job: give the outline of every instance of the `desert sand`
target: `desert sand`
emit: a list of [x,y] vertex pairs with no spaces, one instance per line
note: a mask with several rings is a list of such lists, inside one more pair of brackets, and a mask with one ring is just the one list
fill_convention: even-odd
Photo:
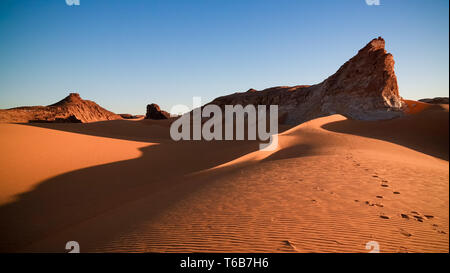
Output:
[[0,252],[65,252],[66,241],[78,241],[83,252],[367,252],[365,246],[368,241],[378,241],[381,252],[449,252],[449,219],[448,106],[416,104],[421,106],[405,116],[390,120],[376,121],[350,120],[340,115],[321,117],[293,127],[283,127],[278,137],[280,146],[273,152],[258,151],[258,141],[172,141],[169,136],[170,120],[116,120],[82,124],[0,124],[1,155],[0,174]]

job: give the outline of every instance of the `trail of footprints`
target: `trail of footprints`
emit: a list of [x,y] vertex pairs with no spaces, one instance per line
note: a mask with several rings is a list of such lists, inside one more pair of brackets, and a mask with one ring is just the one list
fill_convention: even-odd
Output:
[[[422,214],[416,211],[412,211],[408,212],[399,214],[401,218],[407,220],[413,220],[422,223],[428,220],[434,219],[434,215],[428,215]],[[375,172],[370,175],[376,180],[380,181],[380,188],[389,188],[388,180],[381,177]],[[372,171],[368,168],[362,167],[360,163],[356,160],[355,160],[351,154],[346,156],[346,160],[351,160],[356,167],[363,168],[367,173]],[[365,204],[372,207],[376,206],[382,208],[385,206],[380,202],[376,202],[364,201],[364,205]],[[437,232],[441,234],[446,234],[446,231],[440,230],[438,224],[431,224],[432,228]],[[412,234],[400,228],[400,233],[407,237],[412,236]],[[382,213],[379,217],[388,220],[392,218]],[[377,195],[375,197],[377,201],[381,201],[384,198],[383,195]],[[395,195],[400,195],[400,191],[391,191]],[[353,200],[356,202],[360,202],[360,200]]]
[[[386,190],[390,188],[389,181],[378,175],[378,173],[374,172],[370,169],[362,166],[358,161],[354,159],[352,154],[348,154],[345,159],[352,161],[353,165],[358,168],[362,169],[370,175],[372,179],[379,181],[380,189],[384,189],[382,193],[386,193]],[[400,217],[406,221],[416,221],[420,223],[424,223],[426,221],[436,218],[432,215],[428,215],[422,214],[416,211],[411,211],[406,213],[401,213],[397,216]],[[370,207],[375,207],[384,208],[384,204],[381,202],[385,197],[381,194],[375,196],[375,202],[367,201],[354,200],[354,202],[362,203]],[[317,186],[313,187],[314,191],[315,190],[333,195],[337,195],[334,191],[329,191]],[[440,234],[446,234],[446,232],[440,229],[438,225],[434,223],[430,223],[433,230]],[[399,233],[408,238],[414,235],[400,227]],[[392,217],[382,213],[378,216],[382,219],[388,220],[392,218]],[[284,241],[284,245],[290,246],[296,251],[295,247],[292,243],[288,241]],[[400,245],[399,252],[407,252],[407,249]],[[391,190],[393,195],[400,195],[401,193],[395,190]],[[311,202],[314,204],[319,201],[315,199],[311,199]],[[294,183],[301,183],[304,179],[300,179]]]

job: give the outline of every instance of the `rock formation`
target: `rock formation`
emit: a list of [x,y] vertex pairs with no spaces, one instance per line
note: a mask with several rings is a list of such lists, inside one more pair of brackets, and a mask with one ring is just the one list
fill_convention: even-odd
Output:
[[147,109],[145,118],[148,119],[153,119],[158,120],[163,119],[167,119],[171,116],[170,115],[168,112],[161,110],[159,106],[156,104],[152,103],[152,104],[147,105]]
[[103,108],[94,102],[92,101],[82,99],[78,93],[71,93],[66,98],[54,104],[47,106],[29,106],[0,110],[0,122],[24,123],[29,122],[60,122],[83,123],[100,121],[121,119],[121,117]]
[[266,105],[274,104],[279,106],[279,116],[284,116],[284,123],[291,124],[298,124],[319,117],[337,113],[353,119],[368,120],[389,119],[402,115],[405,104],[399,95],[397,81],[394,71],[394,60],[392,55],[385,51],[385,41],[380,37],[371,41],[352,58],[339,68],[337,72],[319,84],[308,86],[302,85],[290,87],[275,87],[259,91],[251,89],[246,92],[233,94],[217,98],[209,103],[221,106],[241,104]]
[[145,116],[143,115],[134,115],[126,113],[124,114],[118,114],[124,119],[135,119],[142,118]]
[[449,104],[449,98],[447,97],[437,97],[435,98],[431,98],[421,99],[418,101],[431,104]]

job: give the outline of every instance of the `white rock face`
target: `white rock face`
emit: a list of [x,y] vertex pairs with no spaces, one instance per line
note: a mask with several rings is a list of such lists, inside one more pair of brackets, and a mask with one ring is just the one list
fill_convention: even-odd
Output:
[[298,124],[319,117],[337,113],[353,119],[368,120],[390,119],[402,115],[405,104],[399,95],[397,81],[394,70],[394,60],[392,55],[385,51],[385,42],[381,37],[373,40],[360,50],[358,54],[341,66],[337,72],[319,84],[311,86],[277,87],[266,89],[262,91],[257,91],[253,89],[243,93],[237,93],[215,99],[209,104],[216,104],[220,106],[241,104],[266,105],[275,104],[279,105],[280,122],[288,124]]

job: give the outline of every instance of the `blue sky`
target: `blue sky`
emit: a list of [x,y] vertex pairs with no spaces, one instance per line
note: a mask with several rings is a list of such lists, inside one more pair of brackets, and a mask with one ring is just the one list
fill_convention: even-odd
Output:
[[24,105],[48,105],[61,99],[71,92],[79,92],[83,98],[93,100],[108,109],[118,113],[145,113],[146,104],[155,103],[168,110],[175,104],[192,105],[192,96],[201,96],[204,104],[216,97],[252,88],[259,89],[282,85],[316,84],[332,74],[370,40],[379,36],[385,37],[387,50],[394,55],[400,92],[403,97],[411,99],[449,95],[449,0],[380,0],[381,6],[368,6],[364,0],[79,0],[80,6],[67,6],[64,0],[1,0],[0,5],[0,109]]

